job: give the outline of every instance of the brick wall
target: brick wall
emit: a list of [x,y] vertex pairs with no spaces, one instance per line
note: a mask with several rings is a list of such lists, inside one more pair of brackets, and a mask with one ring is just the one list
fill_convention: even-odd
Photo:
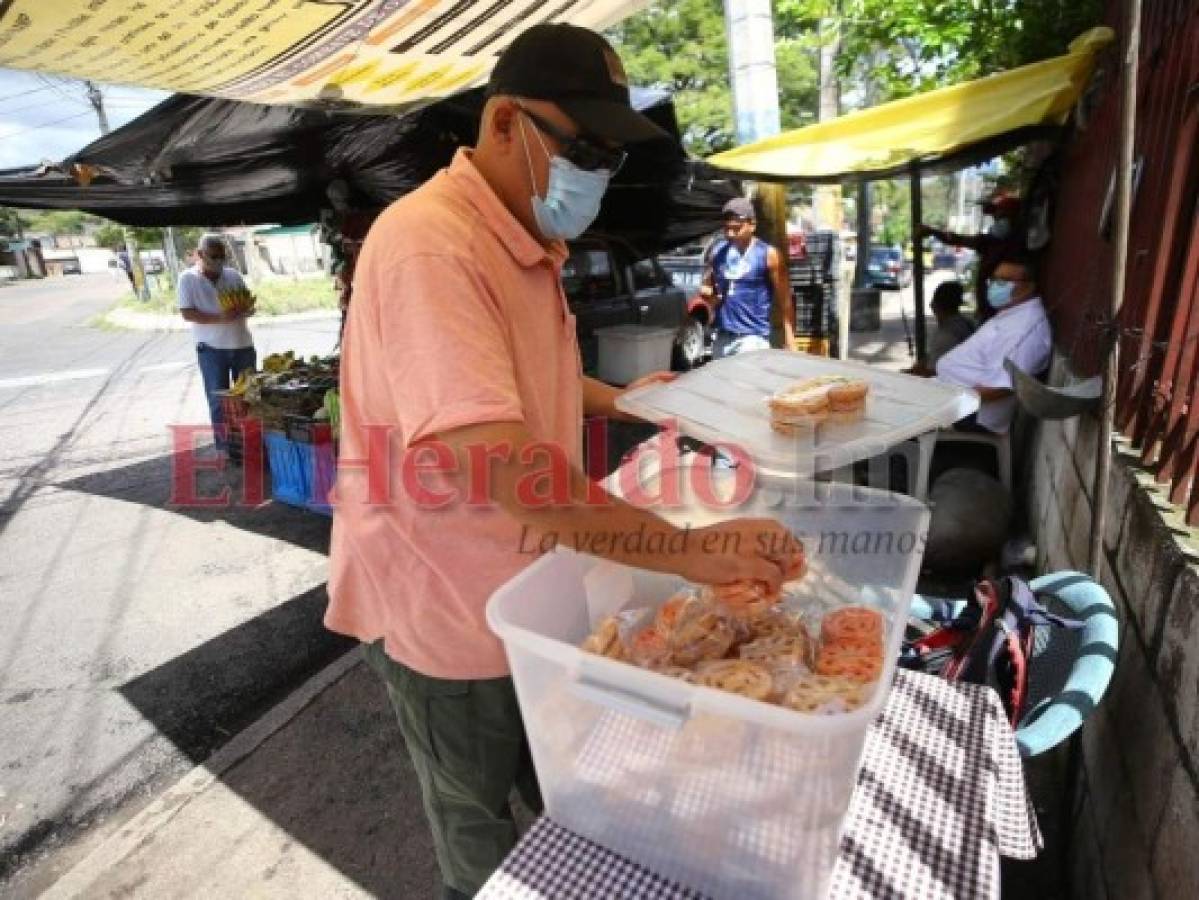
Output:
[[[1186,530],[1132,455],[1117,453],[1111,473],[1102,580],[1117,606],[1120,623],[1120,651],[1113,683],[1105,699],[1085,723],[1071,823],[1071,895],[1084,900],[1189,899],[1199,897],[1199,567],[1179,538]],[[1092,415],[1071,420],[1037,423],[1030,437],[1025,463],[1030,526],[1038,547],[1038,571],[1086,569],[1092,509],[1092,489],[1098,422]],[[1056,361],[1050,383],[1061,383],[1065,373],[1061,361]]]

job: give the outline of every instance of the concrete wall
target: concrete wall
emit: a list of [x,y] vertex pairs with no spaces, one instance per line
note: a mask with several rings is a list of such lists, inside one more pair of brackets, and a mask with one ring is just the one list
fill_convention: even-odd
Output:
[[[1199,567],[1184,542],[1187,531],[1148,475],[1138,467],[1126,444],[1120,444],[1109,483],[1110,511],[1106,522],[1102,581],[1117,605],[1120,622],[1120,652],[1113,684],[1103,702],[1085,723],[1071,829],[1072,896],[1085,899],[1199,898]],[[1086,568],[1092,509],[1092,488],[1098,424],[1092,415],[1071,420],[1037,423],[1024,458],[1030,523],[1038,546],[1038,571]],[[1061,383],[1065,366],[1056,361],[1050,383]]]

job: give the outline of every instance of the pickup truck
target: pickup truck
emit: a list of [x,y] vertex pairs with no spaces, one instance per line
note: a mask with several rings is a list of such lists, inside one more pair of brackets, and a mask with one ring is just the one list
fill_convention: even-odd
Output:
[[674,283],[655,257],[638,253],[632,246],[618,238],[589,234],[569,243],[569,257],[562,268],[562,283],[571,311],[576,317],[576,329],[585,372],[594,374],[598,361],[598,340],[595,334],[596,329],[617,325],[637,324],[676,329],[672,368],[688,369],[702,361],[702,343],[697,347],[690,332],[694,325],[686,314],[687,294]]

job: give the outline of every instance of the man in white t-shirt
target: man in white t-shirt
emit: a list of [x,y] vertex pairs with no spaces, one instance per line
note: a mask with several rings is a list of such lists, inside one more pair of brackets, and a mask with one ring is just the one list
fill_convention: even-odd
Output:
[[226,244],[219,234],[206,234],[200,239],[196,264],[180,274],[177,290],[178,306],[182,317],[191,324],[217,447],[224,450],[227,444],[220,401],[215,392],[228,389],[242,371],[256,368],[256,353],[246,319],[250,312],[222,310],[218,297],[221,292],[245,288],[245,284],[238,270],[226,266]]
[[936,375],[942,381],[971,388],[979,393],[982,402],[974,420],[979,428],[995,433],[1007,433],[1016,405],[1011,378],[1003,364],[1008,357],[1024,372],[1037,376],[1048,368],[1052,351],[1052,336],[1045,310],[1039,295],[1031,262],[1022,256],[1008,256],[998,264],[988,281],[986,301],[995,312],[973,335],[941,357],[936,366]]

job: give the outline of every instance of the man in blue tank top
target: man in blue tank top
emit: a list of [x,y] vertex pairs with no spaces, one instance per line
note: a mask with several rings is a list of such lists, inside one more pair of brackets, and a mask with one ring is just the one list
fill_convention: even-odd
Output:
[[751,201],[745,198],[733,198],[723,207],[724,239],[712,245],[704,278],[705,293],[711,293],[716,303],[716,334],[713,357],[718,358],[770,347],[771,313],[777,304],[784,329],[784,347],[791,350],[795,346],[794,311],[786,268],[778,249],[755,237],[756,215]]

